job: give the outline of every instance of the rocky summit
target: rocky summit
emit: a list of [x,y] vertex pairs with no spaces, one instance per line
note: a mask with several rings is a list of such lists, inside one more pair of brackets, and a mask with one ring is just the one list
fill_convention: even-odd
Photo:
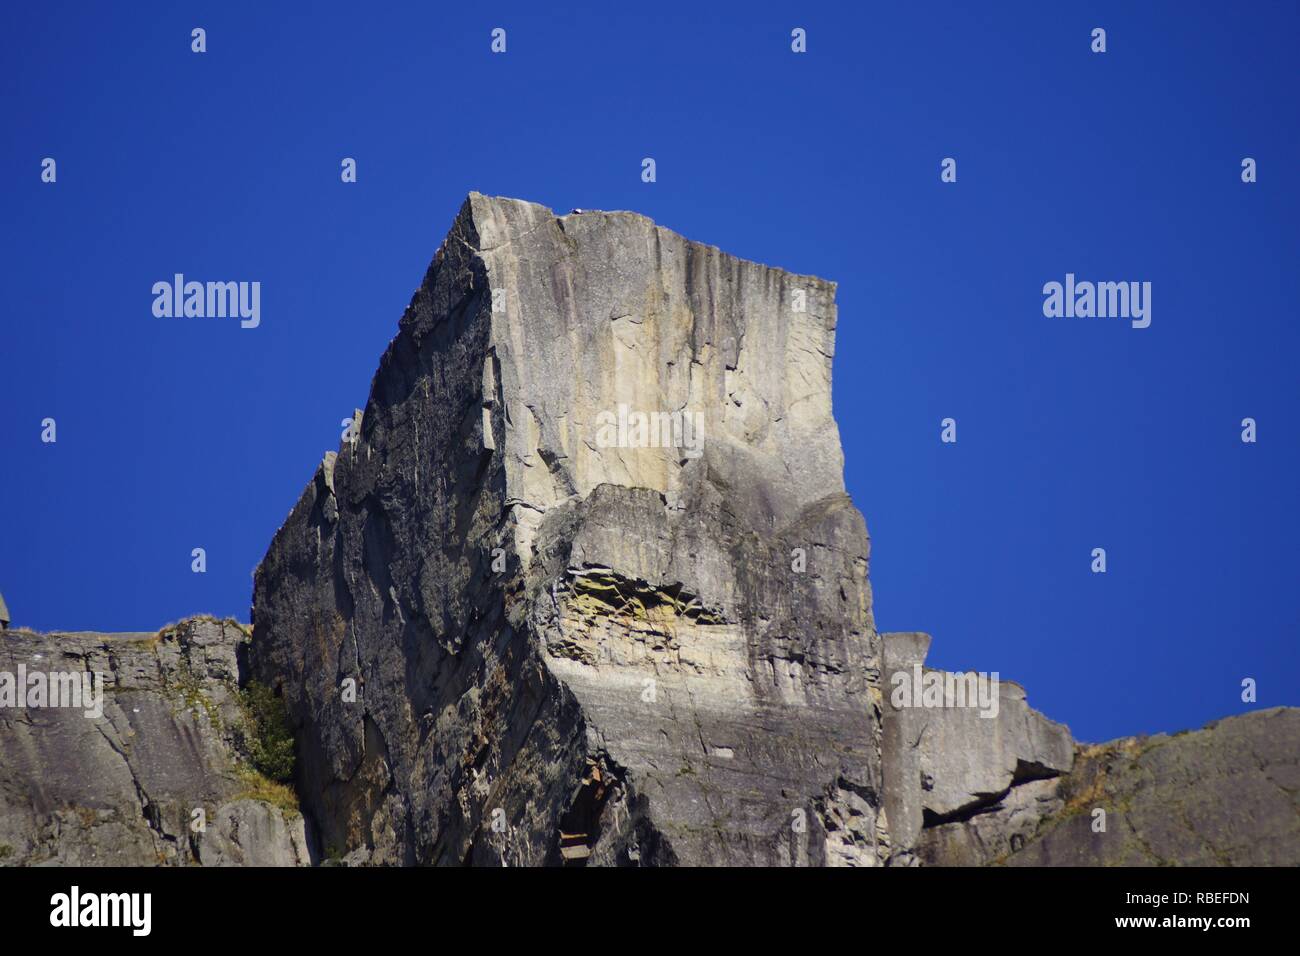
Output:
[[[992,675],[927,668],[928,635],[878,632],[873,621],[867,525],[843,489],[843,457],[830,401],[836,315],[834,283],[737,259],[623,211],[556,214],[536,204],[472,193],[407,308],[341,447],[325,455],[255,573],[251,640],[236,624],[195,620],[153,635],[33,635],[4,638],[11,668],[40,654],[108,675],[104,719],[0,710],[0,850],[5,862],[176,862],[494,865],[761,865],[794,866],[1300,863],[1300,710],[1257,711],[1190,734],[1078,746],[1067,728],[1030,708],[1023,688]],[[198,838],[188,823],[196,807],[210,808]],[[279,798],[290,775],[298,805]]]
[[[255,574],[253,670],[280,690],[298,730],[302,795],[328,853],[379,863],[809,864],[879,862],[888,857],[888,827],[881,817],[880,644],[871,616],[866,525],[843,491],[843,460],[829,400],[836,314],[833,283],[743,261],[685,239],[636,214],[587,212],[560,217],[535,204],[472,194],[464,205],[383,357],[351,440],[324,460]],[[355,702],[339,690],[351,679]]]

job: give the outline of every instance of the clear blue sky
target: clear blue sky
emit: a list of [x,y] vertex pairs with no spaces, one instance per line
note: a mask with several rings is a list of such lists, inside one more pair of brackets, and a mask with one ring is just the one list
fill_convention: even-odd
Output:
[[[526,5],[317,3],[294,14],[270,3],[6,4],[0,25],[3,125],[0,194],[6,308],[0,332],[0,587],[17,621],[42,629],[150,629],[196,611],[248,618],[252,569],[368,384],[402,311],[468,190],[526,198],[554,207],[627,208],[734,254],[840,282],[835,392],[850,491],[869,522],[878,627],[933,633],[933,665],[997,671],[1028,686],[1031,702],[1087,739],[1189,727],[1241,710],[1240,680],[1257,679],[1261,705],[1300,704],[1297,471],[1298,228],[1297,6],[1291,3],[655,4]],[[153,318],[151,285],[174,275],[262,282],[262,325]],[[1152,326],[1042,316],[1042,285],[1070,271],[1085,279],[1152,281]],[[940,419],[958,420],[958,444],[940,444]],[[342,157],[358,159],[358,184],[340,183]],[[942,158],[958,159],[958,183],[940,183]],[[490,54],[490,30],[507,29],[507,54]],[[1258,419],[1259,443],[1240,442],[1244,416]],[[207,574],[190,573],[191,548],[207,549]],[[1259,182],[1241,183],[1240,161],[1258,159]],[[794,26],[808,30],[808,54],[790,52]],[[1108,573],[1090,573],[1092,548],[1107,549]],[[40,183],[42,158],[57,159],[57,184]],[[1106,54],[1089,52],[1094,26],[1108,30]],[[191,53],[190,30],[206,28],[208,53]],[[44,417],[57,419],[57,444],[40,443]],[[657,159],[657,183],[640,182],[644,156]]]

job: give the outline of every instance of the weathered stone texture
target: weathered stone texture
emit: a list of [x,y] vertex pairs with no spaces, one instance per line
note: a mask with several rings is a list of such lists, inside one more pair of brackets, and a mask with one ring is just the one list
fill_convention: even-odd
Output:
[[1099,745],[1079,745],[1072,773],[1013,787],[1002,799],[959,821],[942,823],[922,832],[917,853],[924,862],[935,865],[1102,866],[1192,865],[1197,866],[1298,865],[1300,857],[1300,709],[1276,708],[1216,721],[1197,731],[1118,740]]
[[[832,284],[735,259],[625,212],[557,216],[537,205],[473,195],[468,200],[380,363],[356,442],[327,457],[255,576],[253,663],[264,680],[280,685],[300,729],[302,791],[332,853],[363,849],[373,862],[876,863],[880,788],[877,639],[871,619],[865,523],[842,491],[842,458],[829,401],[835,315]],[[700,414],[705,438],[699,447],[615,447],[600,437],[601,415],[617,416],[621,404],[631,411]],[[364,688],[352,704],[339,691],[347,677]],[[792,570],[796,547],[806,555],[806,569]]]
[[[153,864],[732,865],[831,866],[1300,863],[1300,711],[1280,709],[1222,721],[1196,733],[1076,747],[1068,729],[1031,709],[1019,684],[999,681],[996,714],[976,699],[894,699],[895,677],[959,688],[971,677],[925,667],[929,635],[875,631],[865,522],[846,494],[830,389],[836,315],[835,284],[737,259],[625,212],[556,215],[536,204],[471,194],[401,319],[349,439],[323,459],[255,572],[252,644],[235,624],[196,619],[154,635],[6,634],[0,669],[40,658],[109,675],[109,706],[98,722],[66,711],[0,710],[0,862]],[[281,694],[295,731],[297,789],[307,821],[249,777],[238,687],[251,677]],[[188,831],[193,808],[206,808],[206,833]],[[642,434],[629,419],[647,414],[663,432]],[[1107,832],[1092,831],[1094,808],[1107,810]]]
[[[246,635],[235,623],[195,618],[157,633],[120,634],[7,632],[0,644],[0,670],[16,676],[20,663],[28,672],[98,672],[104,681],[103,715],[87,718],[84,709],[21,706],[0,708],[0,864],[161,865],[298,865],[310,862],[303,819],[296,811],[260,798],[261,782],[242,754],[247,722],[238,701],[239,654]],[[190,828],[197,808],[207,816],[203,833]]]
[[[283,691],[299,733],[299,787],[328,854],[352,863],[920,865],[1062,860],[1086,851],[1071,822],[1076,781],[1094,778],[1092,750],[1078,759],[1068,729],[1031,710],[1019,685],[1002,681],[995,718],[969,706],[911,707],[886,702],[896,671],[957,678],[924,666],[928,635],[877,635],[872,617],[866,525],[843,491],[841,451],[829,401],[835,320],[834,284],[739,260],[626,213],[554,214],[538,205],[471,194],[402,319],[358,418],[358,439],[327,455],[255,575],[253,667]],[[601,428],[627,412],[700,415],[703,441],[613,442]],[[1141,827],[1146,855],[1121,854],[1121,861],[1207,858],[1173,830],[1158,831],[1154,813]],[[1288,842],[1249,853],[1296,862],[1300,855]],[[1256,783],[1271,815],[1286,788]],[[1249,819],[1222,825],[1247,840]]]
[[882,634],[885,668],[884,695],[884,730],[885,803],[893,845],[893,865],[927,861],[913,854],[919,843],[931,840],[930,829],[954,823],[965,834],[966,823],[994,805],[1017,809],[1018,822],[1023,808],[1035,813],[1039,805],[1034,796],[1043,789],[1037,782],[1069,772],[1074,758],[1074,744],[1067,727],[1050,720],[1028,706],[1023,688],[1010,681],[997,682],[996,709],[978,706],[974,695],[964,702],[943,699],[943,707],[927,706],[914,695],[896,697],[894,692],[899,681],[913,687],[916,672],[937,682],[954,675],[923,667],[931,637],[923,633],[905,632]]
[[[1131,738],[1081,748],[1075,772],[1061,781],[1058,792],[1065,809],[1047,821],[1033,839],[1006,861],[1013,865],[1189,865],[1193,866],[1300,865],[1300,708],[1274,708],[1212,722],[1201,730],[1142,738]],[[1106,831],[1095,832],[1093,809],[1106,810]]]

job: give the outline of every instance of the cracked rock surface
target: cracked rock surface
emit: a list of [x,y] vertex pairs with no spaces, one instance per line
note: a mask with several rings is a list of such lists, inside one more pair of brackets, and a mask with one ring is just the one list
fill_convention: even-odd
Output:
[[1125,738],[1098,745],[1078,745],[1071,773],[1018,784],[959,819],[939,821],[921,831],[916,848],[917,860],[930,865],[1101,866],[1187,865],[1192,866],[1297,865],[1300,851],[1300,709],[1276,708],[1214,721],[1201,730],[1149,737]]
[[[348,439],[322,459],[255,572],[252,641],[238,624],[198,618],[150,635],[7,633],[0,641],[0,674],[43,659],[53,669],[103,671],[110,686],[102,719],[61,710],[0,709],[0,863],[662,866],[667,865],[910,866],[1300,863],[1300,709],[1260,711],[1185,734],[1077,746],[1067,728],[1032,709],[1021,686],[1000,680],[995,710],[956,692],[979,678],[925,667],[929,635],[876,632],[865,521],[846,494],[830,389],[836,315],[834,283],[738,259],[623,211],[556,215],[533,203],[470,194],[401,319]],[[295,799],[250,774],[248,726],[237,689],[251,680],[279,696],[293,730]],[[955,691],[895,699],[897,678]],[[195,808],[206,811],[202,834],[189,828]]]
[[[1253,741],[1253,757],[1228,757],[1223,730],[1207,730],[1131,759],[1122,741],[1109,763],[1028,705],[1023,687],[1002,681],[995,716],[964,706],[895,706],[887,697],[898,670],[949,681],[969,678],[924,667],[927,634],[878,634],[873,621],[865,522],[843,490],[841,453],[829,395],[835,324],[834,284],[737,259],[625,212],[556,215],[537,204],[470,194],[383,356],[353,440],[327,454],[255,574],[253,669],[287,701],[298,739],[298,788],[328,856],[354,863],[533,865],[872,865],[1300,860],[1294,837],[1294,711],[1276,718],[1277,742]],[[1077,829],[1078,787],[1106,785],[1136,840],[1099,843]],[[1200,759],[1209,773],[1248,787],[1250,800],[1187,796]],[[1159,818],[1162,800],[1184,809],[1185,830]],[[660,416],[654,432],[632,428],[627,413]]]
[[[895,686],[925,679],[939,681],[954,677],[967,677],[923,667],[931,637],[918,631],[882,634],[886,678],[884,723],[885,804],[893,840],[893,864],[948,862],[935,854],[914,855],[919,842],[928,846],[933,829],[949,824],[964,833],[970,820],[986,820],[988,808],[999,806],[1011,811],[1042,789],[1038,782],[1070,772],[1074,759],[1074,744],[1068,729],[1028,707],[1023,687],[1005,680],[997,684],[997,708],[957,705],[946,697],[929,703],[908,697],[895,698]],[[1037,813],[1038,803],[1029,802]]]
[[[1062,805],[1005,858],[1007,865],[1093,865],[1296,866],[1300,858],[1300,708],[1275,708],[1218,720],[1197,731],[1120,740],[1080,748],[1074,772],[1054,783],[1052,799]],[[973,858],[1005,854],[1001,845],[982,842]],[[1097,809],[1105,811],[1105,830],[1098,830]],[[961,847],[961,862],[971,859],[972,848]],[[939,861],[957,861],[940,851]]]
[[[888,854],[880,807],[879,643],[871,616],[866,525],[843,491],[841,450],[829,402],[835,311],[834,284],[737,259],[625,212],[555,216],[541,205],[471,194],[417,292],[375,377],[356,440],[326,457],[256,573],[252,659],[259,678],[281,688],[299,733],[300,787],[328,853],[379,863],[588,864],[880,864]],[[703,441],[608,441],[599,429],[622,408],[632,412],[698,415]]]
[[238,704],[239,652],[247,635],[237,624],[193,618],[157,633],[122,634],[6,632],[0,642],[0,672],[99,673],[104,687],[102,717],[87,717],[85,709],[45,706],[0,708],[0,865],[301,865],[309,862],[303,817],[293,809],[262,798],[260,782],[243,757],[244,716]]

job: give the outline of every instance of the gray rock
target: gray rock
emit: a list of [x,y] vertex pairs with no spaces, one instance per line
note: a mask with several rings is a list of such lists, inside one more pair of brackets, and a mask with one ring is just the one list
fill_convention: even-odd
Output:
[[[925,668],[926,634],[877,635],[872,617],[866,527],[842,488],[842,458],[829,400],[835,314],[834,284],[735,259],[624,212],[557,216],[535,204],[471,194],[413,299],[377,371],[354,441],[327,455],[257,570],[252,665],[262,680],[282,688],[298,733],[299,787],[329,859],[349,865],[407,863],[518,865],[777,864],[781,865],[976,864],[1068,853],[1048,834],[1071,813],[1075,750],[1068,729],[1031,710],[1019,685],[1003,681],[987,717],[955,696],[970,677]],[[952,687],[930,707],[888,701],[898,671]],[[660,413],[668,431],[641,435],[628,413]],[[1192,850],[1170,842],[1173,860]]]
[[963,816],[949,822],[934,822],[920,833],[915,851],[917,860],[924,865],[979,866],[1002,861],[1028,843],[1034,836],[1044,821],[1064,809],[1065,803],[1059,792],[1063,776],[1033,780],[1011,787],[993,803],[983,805]]
[[[885,776],[885,806],[893,844],[894,864],[915,862],[912,855],[924,828],[936,828],[972,817],[978,811],[996,804],[1018,809],[1016,828],[1022,828],[1022,810],[1039,806],[1029,795],[1042,788],[1019,792],[1026,784],[1070,772],[1075,750],[1068,728],[1050,720],[1028,706],[1023,688],[1010,681],[991,682],[992,675],[955,674],[923,667],[931,638],[922,633],[890,633],[882,635],[886,673],[882,690],[885,700],[883,737]],[[921,687],[937,690],[932,700]],[[931,863],[939,857],[928,853]]]
[[1300,856],[1300,709],[1276,708],[1217,721],[1198,731],[1144,738],[1126,738],[1099,745],[1079,745],[1072,773],[1012,787],[1002,798],[955,821],[939,823],[922,831],[915,853],[922,862],[933,865],[1098,866],[1192,865],[1197,866],[1298,865]]
[[[1075,772],[1059,781],[1058,794],[1064,808],[1041,823],[1034,837],[1005,860],[1009,865],[1101,865],[1294,866],[1300,863],[1300,708],[1275,708],[1216,721],[1197,731],[1122,740],[1081,748]],[[1095,829],[1098,809],[1105,811],[1105,831]]]
[[[136,865],[218,863],[296,864],[309,862],[303,817],[292,808],[292,794],[284,787],[282,806],[255,797],[270,791],[246,762],[240,750],[248,731],[238,699],[239,653],[247,634],[235,623],[193,618],[157,633],[120,634],[7,632],[0,646],[0,673],[16,676],[22,666],[27,672],[103,675],[102,717],[87,716],[87,708],[41,706],[0,708],[0,864]],[[206,826],[201,833],[190,827],[201,809]]]
[[[884,696],[882,738],[883,774],[883,802],[894,851],[890,862],[896,865],[911,862],[910,851],[915,845],[924,823],[924,814],[921,799],[921,745],[927,721],[921,708],[896,706],[887,692]],[[910,675],[915,667],[923,664],[931,642],[930,635],[918,632],[889,632],[881,635],[885,690],[891,689],[892,676],[896,674]]]
[[[299,731],[300,789],[330,856],[379,863],[597,864],[880,863],[887,845],[880,810],[879,642],[871,618],[866,525],[843,491],[841,451],[829,401],[835,312],[833,284],[744,261],[687,240],[636,214],[591,212],[560,218],[538,205],[471,194],[408,309],[375,377],[357,440],[326,459],[256,572],[252,659],[257,675],[281,687]],[[622,413],[689,413],[658,444],[600,431]]]
[[925,811],[939,819],[963,813],[1000,798],[1015,784],[1069,772],[1073,759],[1073,741],[1067,727],[1050,720],[1028,706],[1022,686],[1002,680],[997,717],[986,718],[975,707],[946,707],[936,710],[920,710],[925,723],[920,742],[921,803]]
[[[791,865],[1300,864],[1300,711],[1280,709],[1222,721],[1196,733],[1075,748],[1068,729],[1029,708],[1022,687],[926,668],[929,635],[875,631],[865,522],[845,493],[830,385],[836,316],[833,283],[736,259],[629,214],[582,211],[558,218],[541,206],[471,193],[400,322],[349,440],[325,455],[255,574],[253,643],[237,624],[198,618],[150,635],[7,633],[0,645],[0,681],[20,665],[105,674],[109,686],[102,718],[66,709],[0,707],[0,862],[244,865]],[[260,747],[237,691],[250,677],[282,694],[295,734],[297,800],[249,768]],[[1093,810],[1107,811],[1107,831],[1093,831]]]
[[204,865],[277,867],[307,865],[310,860],[301,814],[286,813],[282,808],[259,799],[241,798],[219,804],[214,817],[201,840],[201,861]]

